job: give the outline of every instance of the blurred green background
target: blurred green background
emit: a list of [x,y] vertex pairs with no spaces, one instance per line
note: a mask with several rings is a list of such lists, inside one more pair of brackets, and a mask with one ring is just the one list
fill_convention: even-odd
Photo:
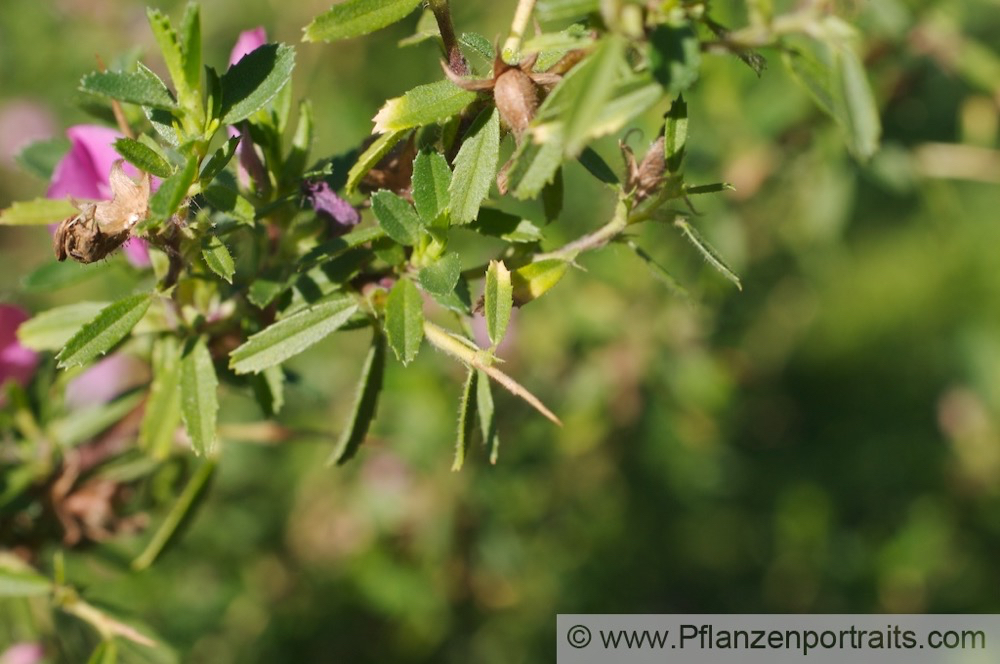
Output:
[[[322,467],[331,445],[319,439],[258,446],[230,436],[212,493],[184,540],[147,573],[125,573],[119,552],[137,543],[120,542],[68,555],[69,575],[95,603],[116,607],[148,624],[187,662],[546,662],[554,659],[555,614],[561,612],[1000,612],[1000,343],[1000,4],[997,0],[841,2],[837,9],[864,32],[869,75],[883,111],[884,150],[863,166],[846,154],[839,131],[790,80],[774,51],[760,80],[735,58],[710,56],[691,95],[688,182],[732,181],[735,193],[696,200],[696,223],[743,277],[742,293],[711,270],[672,228],[650,226],[635,239],[693,292],[690,299],[677,298],[620,246],[592,255],[552,293],[518,313],[505,367],[565,419],[559,430],[514,399],[498,394],[502,442],[500,463],[492,468],[479,452],[460,474],[449,472],[462,370],[427,349],[410,369],[391,365],[373,437],[355,461],[341,470]],[[44,193],[45,184],[17,171],[9,156],[27,136],[55,135],[87,118],[73,106],[75,85],[99,54],[108,61],[140,44],[151,67],[161,72],[141,2],[121,0],[4,0],[0,12],[0,206]],[[370,119],[385,99],[441,75],[431,44],[397,50],[417,16],[381,34],[332,45],[299,45],[294,85],[317,102],[318,156],[348,150],[370,132]],[[291,364],[299,376],[283,421],[337,432],[347,411],[367,337],[337,334]],[[301,27],[329,5],[323,1],[205,0],[202,9],[207,59],[221,68],[239,31],[263,24],[271,39],[299,43]],[[0,228],[0,300],[39,310],[119,288],[96,279],[52,294],[20,292],[22,275],[52,259],[44,230]],[[570,166],[564,217],[548,231],[555,242],[568,240],[604,222],[611,202],[581,168]],[[498,36],[508,23],[514,2],[454,2],[457,28]],[[718,20],[737,27],[745,22],[741,1],[712,3]],[[225,394],[223,419],[239,421],[254,408],[248,398]],[[61,636],[84,651],[94,635],[67,621]],[[655,135],[658,107],[630,141],[639,150]],[[14,623],[0,629],[0,645],[32,636]],[[611,164],[621,164],[613,136],[596,146]],[[177,16],[182,2],[152,3]]]

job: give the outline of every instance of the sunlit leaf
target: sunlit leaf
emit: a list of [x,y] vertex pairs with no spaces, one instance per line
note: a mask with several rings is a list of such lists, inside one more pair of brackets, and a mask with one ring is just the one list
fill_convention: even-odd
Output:
[[421,4],[421,0],[346,0],[335,5],[331,9],[315,18],[305,29],[304,39],[311,42],[322,41],[331,41],[364,35],[386,27],[406,17]]
[[388,100],[373,119],[374,125],[373,133],[386,133],[440,122],[458,114],[477,98],[477,93],[465,90],[446,79],[433,83],[419,86],[407,92],[403,96]]
[[392,192],[382,189],[371,197],[372,210],[379,224],[390,238],[402,245],[411,246],[419,241],[422,231],[422,226],[420,218],[409,202]]
[[423,338],[423,302],[419,292],[413,283],[407,279],[400,279],[391,290],[386,303],[386,321],[385,325],[389,343],[398,359],[405,365],[410,363],[417,355]]
[[426,225],[438,225],[438,221],[449,208],[450,204],[450,196],[449,189],[452,178],[452,173],[446,159],[438,152],[421,151],[414,161],[412,179],[412,194],[415,208]]
[[60,367],[66,368],[74,366],[80,366],[107,352],[124,339],[144,315],[152,302],[153,295],[144,293],[123,298],[103,308],[96,317],[79,329],[67,343],[57,357]]
[[203,337],[188,343],[181,361],[180,389],[182,418],[195,452],[200,455],[214,455],[217,437],[217,415],[219,407],[217,394],[218,382],[212,357]]
[[17,331],[18,341],[26,347],[38,351],[48,351],[61,350],[66,344],[81,328],[85,324],[93,319],[103,309],[109,305],[105,302],[78,302],[71,304],[53,308],[40,313],[20,325]]
[[292,47],[281,44],[266,44],[248,54],[230,68],[221,78],[222,93],[221,120],[223,124],[232,125],[248,117],[268,104],[288,82],[295,63],[295,53]]
[[734,284],[738,289],[742,290],[742,285],[738,276],[728,265],[719,254],[696,229],[692,226],[683,218],[678,218],[673,222],[682,232],[687,239],[696,247],[708,263]]
[[463,467],[475,428],[477,410],[476,406],[477,388],[479,373],[475,368],[469,367],[459,404],[459,414],[457,435],[454,458],[451,471],[459,471]]
[[488,333],[494,349],[498,346],[505,334],[510,318],[513,302],[513,289],[511,281],[511,274],[502,261],[491,261],[486,273],[484,297],[484,314],[486,321]]

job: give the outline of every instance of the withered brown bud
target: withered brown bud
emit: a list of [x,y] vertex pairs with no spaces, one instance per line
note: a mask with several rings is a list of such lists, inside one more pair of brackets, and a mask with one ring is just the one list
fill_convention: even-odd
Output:
[[620,145],[626,164],[626,178],[625,191],[634,194],[636,204],[653,195],[662,185],[664,179],[665,165],[664,151],[665,139],[661,135],[650,147],[641,162],[637,163],[631,149],[622,141]]
[[150,176],[144,172],[137,183],[127,176],[122,169],[122,159],[113,164],[109,179],[113,197],[111,201],[77,204],[80,213],[64,220],[60,223],[53,237],[54,250],[57,259],[62,262],[68,257],[82,263],[92,263],[106,257],[129,239],[133,227],[148,216],[148,206],[150,194]]
[[495,104],[503,120],[511,129],[518,137],[527,129],[535,115],[539,104],[539,91],[537,85],[528,74],[518,68],[510,68],[497,77],[494,86],[494,94]]

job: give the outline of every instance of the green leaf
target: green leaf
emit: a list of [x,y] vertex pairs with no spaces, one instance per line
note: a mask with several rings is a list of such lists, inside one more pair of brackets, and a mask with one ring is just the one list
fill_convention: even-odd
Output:
[[227,140],[225,144],[213,153],[212,157],[204,163],[198,179],[208,182],[214,179],[228,164],[236,153],[238,146],[242,139],[241,136],[234,136]]
[[853,153],[861,159],[867,160],[878,150],[881,133],[881,123],[877,104],[866,74],[863,63],[854,49],[846,44],[835,50],[836,65],[835,72],[841,94],[835,98],[843,110],[839,113],[845,118],[844,124],[849,136],[849,145]]
[[459,36],[458,40],[460,44],[479,56],[486,62],[492,64],[495,57],[495,53],[492,43],[484,36],[478,33],[472,32],[467,32]]
[[181,394],[180,390],[181,368],[181,350],[177,339],[171,335],[165,335],[155,342],[152,353],[152,368],[153,378],[138,438],[139,447],[154,457],[160,459],[166,459],[172,449],[175,432],[181,420]]
[[116,664],[118,661],[118,648],[115,640],[102,640],[96,647],[88,660],[87,664]]
[[474,367],[469,367],[460,402],[457,438],[454,459],[451,470],[457,472],[463,467],[472,436],[475,430],[477,386],[479,373]]
[[141,142],[124,137],[115,141],[114,148],[127,161],[141,170],[161,178],[168,178],[172,172],[170,165],[151,148]]
[[434,83],[419,86],[407,92],[403,96],[388,100],[373,119],[375,125],[372,133],[384,133],[442,122],[462,111],[477,98],[477,93],[460,88],[449,80],[445,79]]
[[230,354],[230,366],[237,374],[257,373],[297,355],[343,326],[359,308],[353,297],[338,296],[334,299],[319,302],[275,323],[250,338]]
[[419,274],[419,281],[422,288],[433,295],[446,296],[454,291],[461,274],[461,257],[456,253],[448,253],[432,264],[422,269]]
[[81,79],[80,90],[92,94],[146,107],[168,111],[176,108],[176,104],[169,91],[158,78],[145,70],[130,73],[116,71],[94,72],[86,75]]
[[0,225],[39,225],[56,223],[79,213],[78,209],[67,200],[61,199],[53,199],[39,198],[30,201],[20,202],[15,202],[7,209],[0,211]]
[[[197,91],[200,86],[200,77],[202,64],[200,6],[198,2],[192,0],[187,5],[181,22],[180,33],[180,42],[183,66],[184,79],[188,88],[193,91]],[[194,99],[197,103],[197,94]]]
[[371,197],[371,204],[372,210],[379,224],[390,238],[402,245],[411,246],[419,241],[422,230],[421,220],[410,204],[404,199],[392,192],[385,190],[380,190]]
[[544,218],[548,222],[556,221],[562,212],[564,203],[564,182],[561,167],[556,173],[553,180],[546,185],[541,192],[542,196]]
[[182,530],[204,498],[216,470],[216,462],[212,459],[206,459],[198,467],[142,553],[134,559],[131,565],[133,570],[140,571],[149,568]]
[[663,88],[647,75],[631,77],[617,84],[612,93],[611,98],[603,107],[590,128],[587,136],[594,138],[618,132],[630,122],[658,102],[663,96]]
[[87,280],[104,275],[108,275],[120,269],[122,263],[109,261],[104,261],[85,265],[68,261],[62,262],[48,260],[24,277],[21,284],[25,291],[51,293],[71,285],[77,285]]
[[651,33],[649,41],[649,54],[651,69],[653,76],[669,94],[677,94],[689,88],[698,78],[701,59],[700,54],[700,42],[694,29],[688,22],[681,25],[660,25]]
[[519,199],[535,199],[547,184],[553,180],[563,161],[564,152],[560,124],[555,122],[544,142],[538,142],[533,136],[531,140],[523,140],[512,158],[512,165],[508,172],[508,187],[512,194]]
[[438,152],[421,151],[414,161],[412,179],[412,194],[415,207],[421,218],[427,226],[439,225],[450,205],[450,196],[449,189],[452,177],[452,173],[446,159]]
[[221,124],[231,125],[247,118],[267,105],[289,81],[295,60],[295,53],[292,47],[281,44],[266,44],[248,54],[226,72],[221,79],[222,93]]
[[62,349],[78,330],[107,306],[107,302],[80,302],[50,309],[39,314],[21,324],[17,330],[17,336],[20,343],[26,347],[38,351],[50,351]]
[[680,169],[685,155],[688,127],[688,110],[682,94],[673,103],[665,116],[664,135],[664,154],[667,170],[672,173],[677,173]]
[[139,405],[144,396],[141,392],[131,392],[123,395],[108,403],[102,403],[74,410],[62,418],[49,422],[48,432],[52,439],[64,450],[92,440],[98,435],[119,422]]
[[540,297],[558,283],[568,270],[569,263],[559,259],[547,259],[527,264],[517,269],[511,273],[511,282],[513,289],[513,301],[515,305],[520,306]]
[[696,195],[718,193],[725,191],[732,191],[736,188],[730,183],[721,182],[719,183],[713,183],[705,185],[689,186],[691,185],[684,185],[683,190],[685,195]]
[[275,417],[281,410],[284,404],[284,395],[285,373],[279,364],[268,368],[252,377],[252,386],[259,405],[268,417]]
[[499,113],[494,106],[481,112],[470,128],[454,161],[455,169],[450,187],[451,209],[451,216],[453,223],[460,224],[468,223],[477,217],[481,204],[488,194],[496,174],[499,155],[500,131]]
[[53,588],[52,581],[33,570],[19,560],[15,562],[6,560],[7,554],[3,554],[5,559],[0,559],[0,597],[28,597],[45,595],[51,592]]
[[235,263],[227,247],[218,236],[213,234],[204,237],[202,241],[202,255],[207,265],[214,273],[222,278],[227,282],[231,284],[235,268]]
[[406,17],[421,4],[421,0],[347,0],[333,6],[330,10],[316,17],[305,29],[304,40],[309,42],[324,41],[331,41],[365,35],[388,26]]
[[496,464],[498,459],[499,439],[495,416],[495,409],[489,377],[483,370],[478,370],[476,405],[484,443],[488,449],[490,464]]
[[543,237],[541,230],[533,223],[516,215],[511,214],[492,208],[482,208],[476,220],[469,224],[468,229],[480,234],[499,238],[511,243],[530,243],[542,241]]
[[147,8],[147,15],[150,27],[156,40],[181,103],[186,108],[190,108],[193,99],[192,91],[185,73],[184,60],[182,49],[178,36],[167,16],[155,8]]
[[202,194],[205,198],[214,208],[231,216],[241,222],[248,224],[254,224],[256,212],[252,203],[236,190],[217,180],[203,190]]
[[683,218],[678,217],[673,223],[679,228],[685,236],[698,250],[709,264],[717,270],[726,278],[732,282],[740,290],[742,290],[742,285],[740,279],[736,274],[727,264],[718,253],[704,238],[700,233]]
[[137,294],[119,300],[102,309],[96,317],[81,327],[57,356],[60,367],[65,368],[82,365],[107,352],[128,335],[131,330],[145,314],[152,302],[153,294]]
[[67,153],[72,145],[65,136],[52,139],[32,142],[20,151],[16,158],[17,163],[27,171],[44,180],[50,180],[57,164]]
[[348,193],[354,192],[368,173],[391,151],[399,141],[410,134],[410,129],[386,133],[380,136],[362,153],[349,171],[346,189]]
[[592,175],[600,181],[606,184],[615,185],[619,184],[619,180],[614,171],[600,155],[590,147],[586,147],[581,153],[578,158],[579,163]]
[[218,382],[212,358],[204,338],[199,338],[188,343],[181,361],[180,388],[182,418],[196,454],[214,456],[217,438]]
[[307,100],[302,100],[299,105],[298,120],[290,151],[283,167],[283,177],[287,180],[291,180],[300,176],[305,168],[312,145],[314,136],[314,126],[312,104]]
[[376,413],[379,394],[382,388],[385,368],[386,346],[386,336],[376,327],[371,346],[363,365],[353,406],[349,420],[326,464],[343,464],[355,455],[358,449],[365,439]]
[[502,261],[491,261],[486,273],[486,278],[484,296],[484,314],[486,321],[488,333],[492,343],[492,348],[496,349],[504,337],[509,322],[513,303],[513,289],[511,281],[511,274]]
[[405,365],[409,364],[418,353],[423,337],[423,325],[424,319],[421,296],[414,284],[407,279],[399,279],[388,296],[386,306],[386,321],[385,325],[389,343],[398,359]]
[[602,40],[590,57],[571,71],[555,89],[545,103],[548,108],[539,110],[539,115],[545,117],[552,113],[557,113],[564,127],[563,136],[563,146],[566,157],[574,158],[579,154],[592,134],[592,127],[600,115],[606,103],[611,100],[619,71],[624,65],[624,40],[614,35],[609,35]]
[[176,212],[187,195],[190,186],[195,178],[198,164],[196,156],[190,155],[184,168],[177,171],[162,182],[159,188],[149,201],[150,221],[162,221],[167,219]]

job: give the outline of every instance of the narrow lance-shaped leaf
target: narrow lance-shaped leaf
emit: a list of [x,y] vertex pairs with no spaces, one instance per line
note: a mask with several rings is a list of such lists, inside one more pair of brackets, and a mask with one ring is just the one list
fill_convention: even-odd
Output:
[[322,41],[331,41],[364,35],[388,26],[406,17],[421,4],[421,0],[345,0],[314,19],[305,29],[304,39],[311,42]]
[[214,273],[222,278],[227,282],[231,284],[235,270],[235,265],[234,260],[228,249],[221,239],[216,235],[212,234],[205,237],[202,244],[202,255],[207,265]]
[[564,127],[563,146],[566,156],[573,157],[578,155],[591,135],[591,128],[606,102],[611,98],[619,71],[624,63],[624,42],[614,34],[604,38],[591,56],[574,70],[572,78],[568,76],[552,94],[563,96],[556,101],[560,109],[559,115]]
[[186,76],[180,40],[168,17],[157,9],[147,8],[148,21],[152,32],[156,40],[181,103],[186,108],[191,108],[194,97]]
[[202,180],[207,182],[213,180],[226,166],[231,160],[235,154],[238,146],[242,139],[242,136],[233,136],[222,146],[213,153],[212,157],[205,162],[198,177]]
[[21,561],[7,565],[5,561],[0,562],[0,597],[27,597],[43,595],[51,592],[53,586],[52,581],[36,572],[25,564],[17,564]]
[[424,334],[424,318],[420,293],[409,279],[400,279],[391,290],[386,303],[386,330],[389,343],[398,359],[405,365],[410,363],[418,353]]
[[512,165],[508,172],[508,186],[512,194],[518,199],[532,199],[538,196],[544,187],[553,180],[563,161],[562,123],[553,123],[546,127],[545,142],[540,142],[534,138],[530,140],[523,140],[512,158]]
[[103,309],[109,305],[105,302],[79,302],[58,307],[42,312],[21,324],[17,330],[17,336],[20,343],[26,347],[38,351],[48,351],[61,350],[83,325],[90,321]]
[[157,77],[141,69],[131,73],[116,71],[93,72],[81,78],[80,89],[84,92],[160,110],[171,110],[177,107],[169,91]]
[[133,570],[140,571],[150,567],[179,533],[183,526],[192,516],[204,497],[216,470],[216,460],[206,459],[198,467],[142,553],[134,559],[131,565]]
[[221,120],[222,124],[232,125],[250,116],[271,101],[288,82],[295,62],[295,53],[292,47],[281,44],[266,44],[248,54],[230,68],[221,78],[222,97]]
[[51,139],[31,142],[16,155],[15,159],[19,165],[27,171],[44,180],[50,180],[57,165],[68,152],[71,146],[70,142],[65,136]]
[[384,133],[442,122],[459,113],[477,98],[477,93],[465,90],[446,79],[433,83],[419,86],[407,92],[401,97],[388,100],[373,119],[374,125],[373,133]]
[[686,289],[663,267],[647,252],[633,241],[629,240],[625,243],[648,267],[655,277],[665,285],[676,295],[687,298],[689,295]]
[[67,343],[57,357],[60,367],[66,368],[74,366],[81,366],[110,350],[126,336],[145,314],[151,304],[153,295],[149,294],[137,294],[119,300],[106,307],[92,320],[81,328]]
[[139,446],[156,458],[163,459],[169,455],[176,430],[181,420],[181,402],[180,393],[181,359],[180,346],[173,336],[168,335],[158,339],[153,348],[152,357],[153,379],[138,439]]
[[682,94],[673,103],[665,116],[664,133],[664,156],[667,170],[672,173],[677,173],[680,169],[685,155],[688,126],[688,112],[687,105]]
[[446,159],[439,153],[435,151],[421,151],[414,161],[412,179],[412,194],[415,207],[425,225],[439,225],[450,205],[450,194],[449,189],[451,182],[452,174]]
[[268,417],[274,417],[280,412],[284,404],[284,395],[285,375],[281,365],[275,365],[266,369],[252,377],[252,386],[259,405]]
[[674,223],[682,232],[685,236],[699,251],[708,263],[734,284],[740,290],[742,290],[742,284],[738,276],[727,264],[713,247],[702,237],[700,233],[683,218],[678,217]]
[[117,664],[118,660],[118,644],[113,640],[102,640],[95,648],[86,664]]
[[412,207],[407,201],[391,191],[382,190],[371,196],[371,204],[372,210],[379,224],[390,238],[402,245],[411,246],[418,242],[422,232],[422,225],[419,217]]
[[295,178],[303,172],[312,144],[314,136],[314,127],[312,105],[308,100],[302,100],[299,105],[298,120],[290,151],[283,167],[283,176],[287,179]]
[[852,152],[861,159],[868,159],[878,150],[881,133],[881,123],[876,101],[868,81],[864,66],[855,50],[849,45],[845,44],[836,50],[836,77],[841,93],[836,99],[843,105],[843,114]]
[[151,148],[138,141],[125,137],[117,140],[114,144],[115,150],[130,163],[139,169],[161,178],[168,178],[172,172],[170,165]]
[[373,141],[359,157],[348,173],[348,179],[346,185],[346,191],[350,193],[355,191],[367,174],[404,138],[410,134],[413,130],[407,129],[383,134]]
[[241,374],[262,371],[267,368],[279,364],[303,351],[340,328],[357,310],[358,306],[353,297],[340,296],[335,299],[320,302],[279,321],[250,337],[246,342],[231,353],[230,366],[235,372]]
[[475,431],[477,386],[479,373],[475,368],[469,367],[459,406],[458,426],[454,460],[451,471],[460,471],[464,464],[472,437]]
[[465,224],[476,218],[482,202],[487,196],[496,173],[499,154],[500,133],[499,114],[494,106],[481,113],[470,128],[454,162],[455,168],[450,187],[451,209],[451,217],[454,224]]
[[199,90],[202,61],[201,42],[200,4],[194,0],[190,0],[186,6],[180,28],[180,39],[184,76],[188,88],[192,90]]
[[484,371],[477,369],[479,375],[477,381],[477,392],[476,405],[484,443],[487,449],[491,465],[497,463],[499,450],[499,438],[495,416],[495,409],[489,377]]
[[160,187],[150,199],[149,206],[152,220],[164,221],[176,212],[187,195],[188,190],[195,177],[197,169],[197,159],[192,155],[188,159],[184,168],[179,170],[161,183]]
[[509,321],[513,304],[513,290],[511,280],[511,274],[502,261],[491,261],[486,273],[484,300],[484,312],[488,333],[494,349],[499,345],[505,334]]
[[0,211],[0,225],[18,226],[23,225],[40,225],[56,223],[68,217],[78,214],[79,210],[67,200],[61,199],[53,199],[40,198],[29,201],[21,202],[15,202],[8,208]]
[[180,384],[182,417],[194,450],[198,455],[214,455],[217,440],[218,382],[212,358],[204,339],[200,338],[188,343],[181,361],[181,373]]
[[382,388],[385,368],[386,346],[386,336],[376,327],[371,346],[363,365],[355,399],[349,420],[336,446],[328,460],[328,465],[333,463],[342,464],[354,456],[366,437],[376,413],[379,394]]

